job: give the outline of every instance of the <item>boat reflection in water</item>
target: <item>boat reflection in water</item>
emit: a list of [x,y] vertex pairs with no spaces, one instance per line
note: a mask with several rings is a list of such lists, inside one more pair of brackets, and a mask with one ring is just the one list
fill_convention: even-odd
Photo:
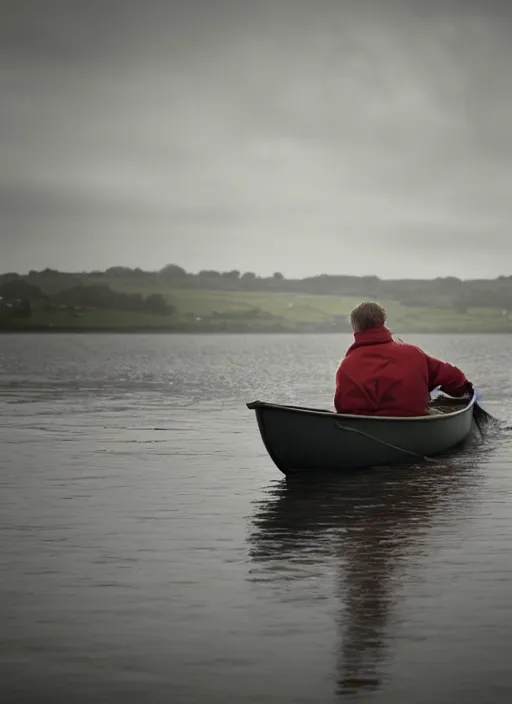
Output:
[[[417,565],[427,567],[435,542],[432,536],[433,528],[441,523],[443,532],[452,529],[458,520],[463,520],[477,494],[478,475],[475,452],[467,453],[432,465],[355,472],[338,477],[284,479],[272,487],[266,500],[259,504],[252,517],[252,531],[249,538],[251,560],[261,569],[278,575],[281,569],[286,569],[286,580],[295,579],[296,590],[301,591],[308,563],[313,572],[315,564],[331,565],[335,575],[337,638],[337,671],[335,675],[340,693],[379,688],[386,666],[392,656],[389,648],[399,616],[396,605],[404,588],[411,579],[409,570]],[[306,608],[316,609],[313,600]],[[302,569],[293,571],[298,563]]]

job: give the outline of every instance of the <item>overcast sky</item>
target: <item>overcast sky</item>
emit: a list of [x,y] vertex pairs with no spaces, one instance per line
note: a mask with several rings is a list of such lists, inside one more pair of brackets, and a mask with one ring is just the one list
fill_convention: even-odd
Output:
[[3,0],[0,28],[0,271],[47,267],[80,270],[122,265],[154,269],[173,261],[192,271],[207,268],[251,270],[263,275],[278,270],[291,277],[325,273],[376,274],[384,278],[455,275],[465,278],[512,274],[512,1],[415,2],[411,0],[180,0]]

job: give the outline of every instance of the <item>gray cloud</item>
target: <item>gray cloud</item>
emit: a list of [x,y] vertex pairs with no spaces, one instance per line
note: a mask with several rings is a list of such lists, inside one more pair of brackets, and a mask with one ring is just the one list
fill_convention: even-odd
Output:
[[205,267],[250,269],[265,273],[280,269],[290,276],[317,273],[376,273],[384,277],[440,275],[491,276],[509,272],[507,260],[512,202],[510,118],[511,7],[499,2],[426,3],[367,1],[271,2],[58,2],[42,1],[7,3],[0,41],[2,108],[0,115],[0,268],[24,269],[49,265],[64,268],[94,268],[120,264],[153,268],[173,260],[193,270]]

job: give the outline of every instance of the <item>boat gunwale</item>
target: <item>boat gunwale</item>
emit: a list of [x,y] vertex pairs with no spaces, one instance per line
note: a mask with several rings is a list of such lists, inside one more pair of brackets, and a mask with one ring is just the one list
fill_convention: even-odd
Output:
[[367,420],[383,422],[394,422],[398,421],[411,422],[439,421],[451,419],[469,411],[475,405],[476,399],[474,394],[466,405],[451,412],[445,412],[437,414],[428,414],[420,416],[390,416],[347,414],[343,414],[328,410],[314,409],[304,407],[258,401],[259,400],[245,404],[249,410],[271,409],[324,417],[329,417],[334,419],[363,420]]

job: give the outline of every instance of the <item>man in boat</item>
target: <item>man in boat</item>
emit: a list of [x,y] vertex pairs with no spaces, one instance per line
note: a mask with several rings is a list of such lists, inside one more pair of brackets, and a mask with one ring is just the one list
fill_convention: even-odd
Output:
[[429,413],[429,393],[436,388],[453,397],[460,397],[471,394],[473,387],[461,370],[454,366],[429,356],[418,347],[394,340],[390,331],[386,326],[386,313],[383,307],[374,302],[363,302],[351,311],[350,318],[354,334],[354,342],[348,350],[337,371],[334,404],[337,413],[368,415],[419,416]]

